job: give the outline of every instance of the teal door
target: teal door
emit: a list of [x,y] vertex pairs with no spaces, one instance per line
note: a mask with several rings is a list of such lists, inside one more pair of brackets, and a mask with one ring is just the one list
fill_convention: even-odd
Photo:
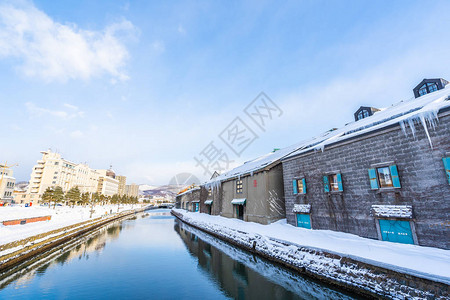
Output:
[[297,214],[297,227],[308,228],[306,229],[311,229],[310,219],[310,215],[308,214]]
[[195,207],[194,205],[194,212],[198,212],[199,210],[199,203],[194,203]]
[[382,240],[387,241],[409,244],[414,244],[410,223],[409,221],[389,220],[381,220],[380,218],[379,223],[381,232]]

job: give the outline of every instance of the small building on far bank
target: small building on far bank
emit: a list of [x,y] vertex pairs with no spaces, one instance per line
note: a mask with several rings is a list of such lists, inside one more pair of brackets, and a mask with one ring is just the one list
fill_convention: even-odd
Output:
[[178,194],[175,199],[175,207],[178,208],[184,209],[188,211],[195,212],[199,212],[200,210],[200,198],[201,188],[197,186],[192,186],[188,189]]

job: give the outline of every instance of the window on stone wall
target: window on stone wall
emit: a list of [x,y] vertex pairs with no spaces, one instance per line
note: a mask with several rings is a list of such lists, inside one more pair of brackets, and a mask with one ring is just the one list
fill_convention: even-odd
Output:
[[323,176],[324,190],[326,192],[343,192],[342,174],[338,173],[332,173]]
[[243,192],[243,181],[241,180],[236,180],[236,193],[238,194],[242,194]]
[[212,196],[212,190],[210,187],[208,191],[208,196]]
[[382,168],[377,168],[378,177],[381,189],[382,188],[393,187],[393,183],[391,174],[389,168],[390,167],[380,167]]
[[294,194],[306,194],[306,182],[305,178],[301,178],[299,179],[295,179],[293,185],[294,183]]
[[397,168],[397,166],[393,164],[394,165],[379,166],[372,168],[368,170],[369,174],[370,184],[372,190],[387,188],[401,188],[401,186]]
[[330,191],[339,191],[339,188],[337,174],[331,174],[333,175],[329,175]]

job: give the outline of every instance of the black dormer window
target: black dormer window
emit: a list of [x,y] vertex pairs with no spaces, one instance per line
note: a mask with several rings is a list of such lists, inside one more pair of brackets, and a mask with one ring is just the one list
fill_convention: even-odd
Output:
[[375,112],[379,111],[379,109],[371,107],[361,106],[354,114],[355,121],[359,121],[360,120],[368,117],[373,115]]
[[368,111],[364,109],[365,110],[361,110],[359,113],[358,112],[357,119],[360,120],[369,116],[369,112]]
[[419,95],[422,96],[424,95],[438,90],[437,84],[435,83],[424,83],[419,89]]
[[448,83],[449,82],[444,79],[440,78],[435,78],[437,79],[425,79],[420,82],[413,90],[415,98],[417,98],[444,88]]

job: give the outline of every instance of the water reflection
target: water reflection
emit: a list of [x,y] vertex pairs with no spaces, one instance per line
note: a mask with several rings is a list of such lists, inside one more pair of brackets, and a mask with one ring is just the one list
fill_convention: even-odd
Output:
[[27,267],[0,276],[0,299],[129,299],[225,299],[229,298],[244,299],[346,299],[346,295],[315,282],[305,279],[298,275],[259,258],[175,220],[168,210],[157,210],[137,215],[135,220],[128,220],[112,224],[96,233],[64,247]]
[[98,255],[105,249],[107,242],[117,239],[124,227],[123,223],[116,222],[99,230],[94,235],[80,240],[74,245],[66,247],[61,247],[61,249],[51,255],[40,260],[30,266],[17,270],[12,275],[10,271],[0,276],[0,291],[13,282],[16,289],[24,287],[37,276],[39,277],[44,275],[47,271],[56,265],[64,265],[77,258],[79,260],[83,259],[88,260],[90,255],[94,254]]
[[236,299],[353,299],[353,298],[322,284],[301,276],[237,248],[185,224],[176,219],[174,228],[181,238],[192,256],[197,259],[199,268],[211,278],[226,295]]

